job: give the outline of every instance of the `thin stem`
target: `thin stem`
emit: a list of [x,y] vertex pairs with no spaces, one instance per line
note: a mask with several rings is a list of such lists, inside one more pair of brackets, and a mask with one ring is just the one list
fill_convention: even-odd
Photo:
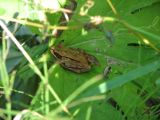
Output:
[[[98,75],[92,78],[86,82],[74,91],[63,103],[63,105],[67,106],[70,102],[74,99],[81,93],[89,87],[97,82],[103,78],[103,75],[101,74],[99,75]],[[57,109],[50,113],[50,114],[54,116],[55,115],[59,112],[61,111],[61,107],[60,105]]]
[[45,98],[44,102],[45,100],[45,113],[46,115],[49,111],[49,103],[48,105],[49,101],[49,90],[47,86],[48,82],[48,70],[46,60],[45,60],[43,64],[44,71],[45,79],[46,77],[44,86],[45,90],[45,94],[44,92],[45,95],[44,100]]
[[118,21],[129,30],[136,36],[142,40],[142,42],[143,42],[148,45],[155,50],[155,51],[160,52],[160,49],[159,49],[150,41],[139,33],[135,31],[133,30],[135,30],[134,27],[133,27],[124,21],[120,20]]
[[115,8],[110,0],[107,0],[107,1],[113,12],[117,17],[118,14]]
[[[31,65],[30,66],[34,71],[40,78],[43,82],[44,84],[45,82],[45,78],[39,69],[33,61],[29,55],[24,49],[20,43],[18,41],[8,29],[4,23],[0,20],[0,25],[2,28],[7,34],[15,44],[20,51],[21,51],[24,56],[28,61]],[[47,86],[51,93],[55,98],[60,105],[62,106],[64,111],[66,111],[69,115],[69,111],[67,109],[62,103],[61,99],[59,97],[53,89],[48,83]]]
[[[0,19],[7,20],[21,24],[30,26],[39,28],[43,28],[46,27],[42,24],[37,23],[28,21],[27,20],[23,20],[12,18],[1,16],[0,15]],[[48,28],[49,29],[53,29],[51,30],[55,29],[60,30],[66,30],[70,28],[66,26],[53,26],[49,25]],[[75,28],[74,26],[73,28]]]

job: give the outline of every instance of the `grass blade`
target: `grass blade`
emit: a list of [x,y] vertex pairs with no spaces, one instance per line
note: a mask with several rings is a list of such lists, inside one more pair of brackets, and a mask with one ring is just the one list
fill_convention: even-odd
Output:
[[108,81],[106,81],[102,83],[98,86],[91,89],[83,95],[83,96],[87,97],[85,96],[90,96],[104,93],[108,91],[121,86],[129,82],[145,75],[147,75],[147,74],[156,70],[160,67],[160,60],[156,60],[158,61],[155,61],[146,65],[139,67],[133,70],[128,72],[128,73],[122,75],[114,78]]

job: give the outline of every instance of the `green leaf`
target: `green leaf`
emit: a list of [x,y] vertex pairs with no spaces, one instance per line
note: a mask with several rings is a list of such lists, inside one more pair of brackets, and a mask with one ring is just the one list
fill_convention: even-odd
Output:
[[158,61],[155,61],[146,65],[142,66],[139,67],[120,76],[114,78],[108,81],[102,83],[94,88],[93,88],[86,93],[85,92],[85,96],[95,95],[104,93],[115,88],[116,88],[120,87],[128,82],[132,82],[131,81],[143,76],[155,71],[159,68],[160,68],[160,60],[156,60]]

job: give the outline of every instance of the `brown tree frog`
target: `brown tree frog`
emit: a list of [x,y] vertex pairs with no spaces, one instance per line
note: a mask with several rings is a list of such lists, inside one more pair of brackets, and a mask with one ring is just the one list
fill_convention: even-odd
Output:
[[61,66],[72,71],[77,73],[81,73],[86,72],[90,70],[92,65],[96,64],[97,65],[99,64],[98,60],[93,56],[85,52],[84,50],[72,48],[63,46],[64,45],[60,44],[55,47],[51,47],[51,52],[55,57],[58,61]]

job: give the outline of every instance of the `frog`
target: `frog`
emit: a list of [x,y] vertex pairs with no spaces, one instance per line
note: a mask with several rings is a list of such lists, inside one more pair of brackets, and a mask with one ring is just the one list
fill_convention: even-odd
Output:
[[50,50],[53,55],[57,60],[58,62],[62,67],[67,69],[73,72],[78,73],[83,73],[91,70],[92,66],[95,65],[99,65],[99,62],[96,57],[90,54],[85,52],[84,50],[77,48],[66,47],[62,44],[58,44],[57,46],[53,47],[52,46]]

